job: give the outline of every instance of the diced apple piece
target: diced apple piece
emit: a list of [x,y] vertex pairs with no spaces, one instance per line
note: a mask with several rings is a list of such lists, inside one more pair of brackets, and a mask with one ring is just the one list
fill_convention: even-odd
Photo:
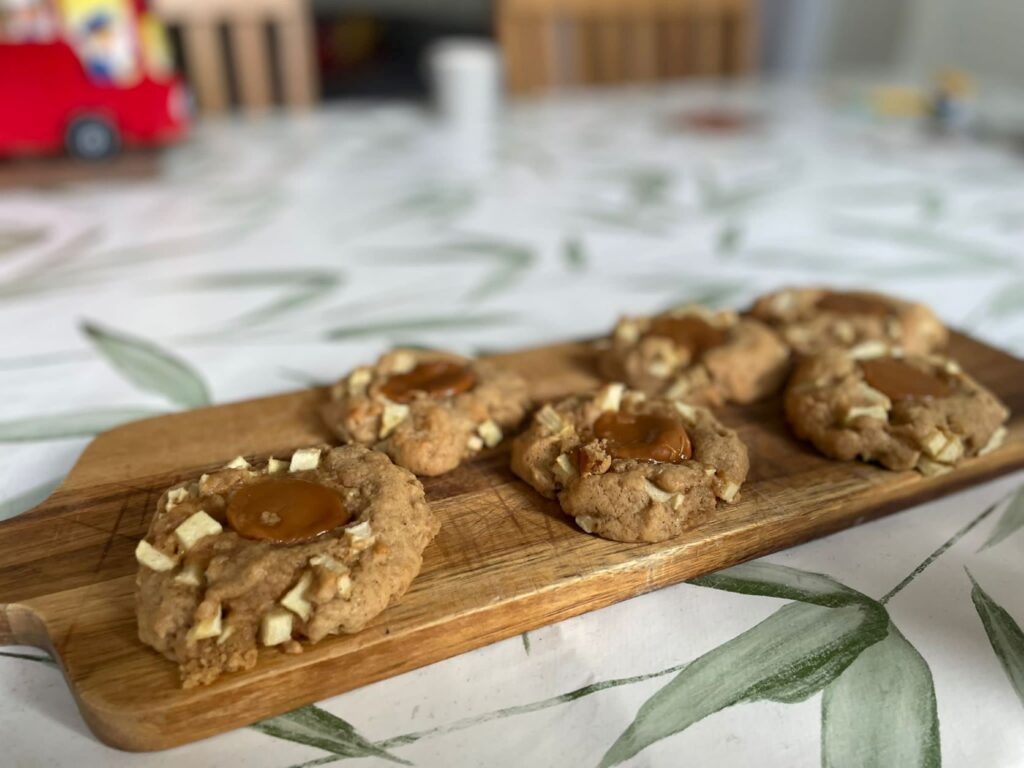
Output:
[[321,453],[321,449],[317,448],[303,448],[295,451],[292,456],[289,468],[289,472],[305,471],[314,470],[318,467]]
[[389,436],[399,424],[409,416],[410,410],[408,406],[402,404],[386,402],[381,418],[381,423],[379,433],[379,437],[383,439]]
[[197,587],[202,584],[204,577],[204,573],[199,564],[194,562],[186,564],[180,572],[174,577],[174,582],[186,586]]
[[168,492],[167,501],[164,510],[169,511],[174,507],[186,500],[190,495],[188,489],[185,487],[179,487]]
[[374,536],[369,521],[364,521],[345,529],[345,534],[348,539],[349,546],[356,551],[361,551],[372,545],[374,541]]
[[212,617],[197,622],[188,632],[186,637],[189,642],[220,636],[222,631],[222,612],[219,608],[216,613]]
[[612,383],[599,390],[594,400],[602,411],[618,411],[620,408],[622,397],[625,390],[625,385],[621,383]]
[[153,546],[143,538],[138,544],[135,551],[136,560],[142,565],[155,571],[162,572],[168,571],[172,569],[176,566],[178,561],[176,557],[170,556]]
[[552,468],[552,473],[557,481],[564,486],[578,474],[577,470],[572,460],[568,455],[563,453],[557,457]]
[[220,523],[214,519],[204,511],[200,510],[188,518],[175,529],[174,533],[182,550],[187,552],[200,540],[205,537],[220,534],[223,529]]
[[264,614],[261,620],[261,643],[265,646],[275,646],[286,642],[291,639],[293,624],[293,614],[284,608],[274,608]]
[[296,614],[305,621],[309,619],[312,611],[312,605],[309,601],[305,599],[305,594],[312,582],[312,572],[306,571],[301,577],[292,589],[288,591],[280,601],[281,605]]
[[487,447],[492,448],[499,444],[503,438],[503,434],[501,429],[497,423],[489,419],[480,424],[477,430],[484,443]]

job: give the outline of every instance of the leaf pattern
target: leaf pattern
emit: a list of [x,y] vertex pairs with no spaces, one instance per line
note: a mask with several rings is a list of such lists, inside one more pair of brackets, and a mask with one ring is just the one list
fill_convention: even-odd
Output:
[[407,318],[395,320],[388,320],[345,326],[338,326],[328,330],[325,335],[327,339],[336,341],[366,336],[378,336],[393,337],[397,334],[409,334],[430,331],[475,329],[481,327],[509,322],[515,317],[506,313],[488,313],[473,315],[463,314]]
[[250,727],[269,736],[287,740],[324,750],[340,757],[376,757],[400,764],[409,765],[407,761],[398,758],[363,737],[346,721],[314,705],[309,705],[285,714],[264,720]]
[[1024,706],[1024,633],[1016,621],[987,594],[968,571],[968,575],[972,584],[972,600],[993,649],[1012,687]]
[[13,254],[26,248],[44,241],[48,233],[46,227],[34,226],[11,225],[6,223],[0,227],[0,258]]
[[995,546],[1024,527],[1024,487],[1020,487],[1012,496],[1008,505],[990,535],[978,550],[980,551]]
[[847,669],[825,688],[822,701],[822,768],[888,768],[895,765],[904,768],[937,768],[941,763],[937,706],[931,671],[922,657],[891,623],[886,638],[863,651]]
[[44,416],[24,418],[0,422],[0,442],[17,442],[51,440],[85,437],[90,437],[126,423],[163,414],[163,412],[150,409],[132,408],[106,408],[100,409],[68,412]]
[[600,766],[612,766],[623,762],[655,742],[684,730],[705,717],[740,702],[767,699],[790,702],[805,698],[835,679],[863,650],[884,638],[887,630],[886,614],[867,604],[857,602],[833,608],[807,603],[796,603],[785,606],[756,626],[695,660],[641,707],[632,723],[604,755]]
[[198,373],[183,361],[152,343],[136,337],[102,328],[94,323],[82,323],[82,330],[102,355],[126,378],[141,389],[159,394],[174,403],[190,408],[208,405],[210,400],[206,385]]
[[743,594],[788,599],[828,607],[836,607],[858,602],[874,606],[874,600],[826,575],[801,570],[764,561],[756,561],[742,564],[691,579],[689,584]]
[[579,236],[574,236],[566,239],[563,244],[563,259],[567,269],[572,272],[583,272],[587,270],[588,266],[588,258],[583,240]]
[[532,249],[520,243],[490,239],[467,239],[459,241],[423,247],[414,253],[378,254],[374,257],[375,262],[394,263],[421,263],[426,257],[434,264],[456,264],[475,265],[484,260],[490,261],[492,266],[489,272],[465,297],[471,301],[477,301],[511,288],[527,271],[536,259]]
[[180,287],[187,290],[218,291],[286,289],[281,296],[261,306],[239,315],[228,324],[227,329],[250,328],[267,323],[280,317],[325,299],[344,283],[344,277],[337,271],[320,269],[292,269],[288,270],[252,270],[244,272],[224,272],[204,274],[182,282]]

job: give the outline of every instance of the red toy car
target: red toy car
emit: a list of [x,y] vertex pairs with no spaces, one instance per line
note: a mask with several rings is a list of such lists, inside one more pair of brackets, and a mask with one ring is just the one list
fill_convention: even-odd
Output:
[[168,67],[154,65],[164,54],[153,54],[154,36],[163,32],[146,12],[142,0],[127,0],[118,18],[108,14],[109,2],[90,15],[90,0],[77,0],[75,18],[57,17],[45,0],[14,0],[16,11],[32,8],[36,13],[28,20],[8,17],[0,35],[0,156],[67,153],[90,160],[111,157],[124,146],[156,146],[177,140],[186,134],[190,118],[189,100],[183,84]]

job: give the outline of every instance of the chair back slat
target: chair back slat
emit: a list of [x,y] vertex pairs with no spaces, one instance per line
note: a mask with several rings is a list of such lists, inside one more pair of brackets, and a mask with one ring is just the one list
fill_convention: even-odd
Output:
[[498,0],[496,30],[503,52],[508,89],[515,94],[533,92],[556,86],[638,82],[695,76],[712,77],[731,76],[750,72],[754,66],[756,26],[754,0]]
[[264,111],[275,103],[274,83],[279,82],[283,105],[296,108],[309,108],[317,99],[318,85],[314,63],[314,38],[310,8],[305,0],[155,0],[154,9],[167,25],[180,31],[185,70],[201,110],[205,112],[222,112],[230,108],[233,91],[241,108],[252,113]]

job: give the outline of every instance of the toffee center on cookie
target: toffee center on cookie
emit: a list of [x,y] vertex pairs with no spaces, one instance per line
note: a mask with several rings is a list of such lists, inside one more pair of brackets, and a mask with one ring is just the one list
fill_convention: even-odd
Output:
[[645,336],[668,338],[679,347],[686,350],[692,359],[698,359],[711,349],[722,345],[728,340],[728,333],[725,329],[713,325],[697,315],[688,315],[678,316],[664,315],[653,318]]
[[669,463],[692,458],[692,444],[684,426],[679,420],[656,414],[642,413],[626,413],[618,410],[602,413],[593,426],[595,436],[606,441],[606,448],[613,458]]
[[853,291],[844,292],[828,291],[814,304],[817,309],[838,314],[865,315],[883,317],[896,316],[893,306],[876,295],[863,292]]
[[245,486],[235,492],[228,503],[226,514],[229,525],[241,536],[247,538],[289,544],[310,541],[349,522],[351,515],[339,494],[332,488],[308,481],[288,478],[270,478]]
[[861,361],[860,367],[867,384],[886,395],[893,401],[919,399],[941,398],[950,396],[954,390],[950,385],[933,374],[915,367],[900,359],[893,357],[880,357]]
[[451,397],[468,391],[475,386],[477,378],[472,369],[467,365],[448,360],[435,360],[418,363],[411,371],[392,375],[381,385],[381,393],[394,402],[407,403],[413,400],[418,393],[423,393],[432,398]]

